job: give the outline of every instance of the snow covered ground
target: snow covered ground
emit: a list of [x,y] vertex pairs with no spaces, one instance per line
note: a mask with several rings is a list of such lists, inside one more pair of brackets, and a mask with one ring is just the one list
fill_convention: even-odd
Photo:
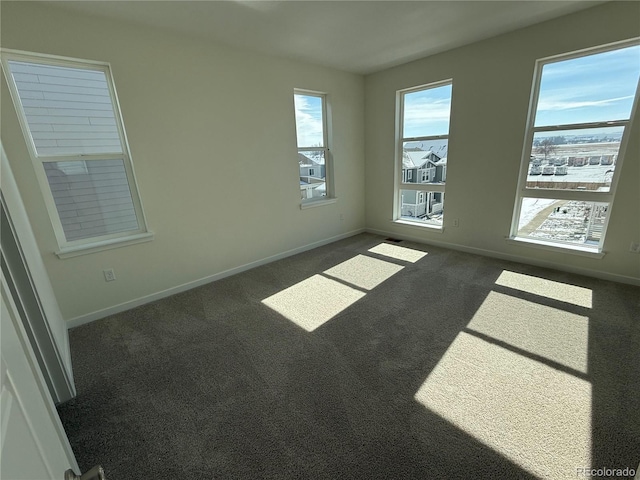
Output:
[[547,240],[567,242],[579,244],[593,243],[595,242],[587,242],[587,233],[589,229],[589,223],[591,216],[591,211],[594,207],[593,203],[578,201],[568,201],[563,206],[558,209],[554,209],[537,229],[529,234],[530,237]]
[[518,225],[518,230],[529,224],[538,214],[538,213],[555,202],[557,201],[553,199],[523,198],[520,217]]
[[[591,221],[603,221],[606,214],[606,205],[592,202],[576,201],[560,201],[549,199],[524,198],[518,226],[518,235],[546,240],[566,242],[578,244],[597,243],[597,241],[587,239],[587,235]],[[556,203],[559,208],[553,208],[543,219],[539,215],[544,209]],[[592,212],[595,208],[599,213],[594,220]],[[533,222],[529,229],[523,230],[532,222]]]
[[[591,143],[581,143],[557,145],[555,150],[552,155],[556,157],[574,156],[578,157],[585,156],[616,155],[619,153],[620,143],[619,141],[612,141],[614,142]],[[539,157],[543,156],[536,152],[534,147],[534,155]]]

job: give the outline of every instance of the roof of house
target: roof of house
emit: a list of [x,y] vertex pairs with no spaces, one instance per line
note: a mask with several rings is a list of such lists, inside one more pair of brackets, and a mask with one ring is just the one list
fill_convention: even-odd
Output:
[[448,146],[448,139],[444,138],[442,139],[420,140],[417,141],[405,142],[404,147],[407,151],[411,152],[415,151],[418,152],[423,151],[423,155],[430,151],[436,153],[439,157],[443,157],[447,156]]
[[320,166],[320,164],[302,153],[298,153],[298,159],[299,165],[304,166],[302,165],[315,166]]
[[403,168],[424,168],[430,162],[433,166],[446,164],[446,154],[447,148],[446,144],[435,149],[425,150],[411,150],[403,149]]
[[426,161],[421,164],[418,168],[422,169],[435,167],[439,162],[434,162],[433,160],[427,159]]
[[416,165],[415,165],[413,160],[410,155],[409,152],[403,150],[403,168],[415,168]]

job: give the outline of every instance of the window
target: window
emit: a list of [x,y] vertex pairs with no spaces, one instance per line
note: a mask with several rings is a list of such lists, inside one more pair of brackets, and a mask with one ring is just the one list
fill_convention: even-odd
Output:
[[638,80],[640,76],[640,46],[637,41],[539,60],[536,66],[535,88],[532,95],[531,116],[528,125],[511,232],[511,238],[528,242],[596,253],[602,253],[608,219],[612,206],[628,133],[628,125],[637,101]]
[[[395,185],[395,193],[394,220],[409,222],[419,225],[441,228],[443,224],[443,208],[448,150],[449,125],[452,94],[452,80],[440,82],[398,92],[399,112],[399,129],[396,168],[398,180]],[[412,175],[414,169],[421,174]]]
[[326,95],[321,93],[295,90],[294,95],[296,131],[297,137],[298,159],[298,166],[300,174],[300,187],[303,204],[334,197],[333,188],[331,154],[328,147],[327,114]]
[[2,64],[33,163],[44,195],[61,253],[84,250],[129,241],[140,241],[151,236],[147,232],[110,72],[107,64],[3,51]]

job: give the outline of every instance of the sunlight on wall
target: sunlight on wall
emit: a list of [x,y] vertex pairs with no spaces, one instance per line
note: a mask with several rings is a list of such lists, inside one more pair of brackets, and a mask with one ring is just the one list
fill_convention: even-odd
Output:
[[533,276],[521,274],[504,270],[498,278],[495,283],[499,285],[557,300],[588,308],[592,308],[592,292],[590,289],[553,281]]
[[385,243],[382,243],[368,250],[369,252],[397,259],[398,260],[414,263],[426,256],[427,252]]
[[588,342],[589,318],[496,292],[491,291],[468,324],[468,328],[534,354],[548,359],[583,373],[587,373],[588,359]]
[[326,278],[321,275],[315,275],[263,300],[261,302],[306,330],[311,332],[366,295],[364,293],[335,281]]
[[456,338],[436,367],[414,396],[416,401],[481,442],[530,472],[544,478],[575,478],[575,467],[590,466],[591,438],[591,383],[509,350],[462,332]]
[[363,255],[358,255],[323,272],[327,275],[351,284],[366,290],[371,290],[404,268],[399,265]]

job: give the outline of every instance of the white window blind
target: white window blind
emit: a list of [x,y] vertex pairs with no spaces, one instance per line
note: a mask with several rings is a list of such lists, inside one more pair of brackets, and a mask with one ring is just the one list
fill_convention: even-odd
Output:
[[30,133],[38,155],[66,155],[112,153],[122,153],[122,146],[117,128],[113,107],[105,73],[98,71],[13,61],[8,61],[29,127]]
[[12,95],[35,164],[59,245],[65,251],[98,241],[126,241],[127,237],[147,233],[144,218],[134,178],[108,65],[104,64],[18,53],[6,55],[2,63],[9,82]]
[[86,173],[73,169],[70,173],[66,173],[63,163],[79,163],[77,162],[48,162],[44,164],[46,174],[66,238],[71,241],[138,229],[138,223],[123,160],[96,160],[85,162]]

